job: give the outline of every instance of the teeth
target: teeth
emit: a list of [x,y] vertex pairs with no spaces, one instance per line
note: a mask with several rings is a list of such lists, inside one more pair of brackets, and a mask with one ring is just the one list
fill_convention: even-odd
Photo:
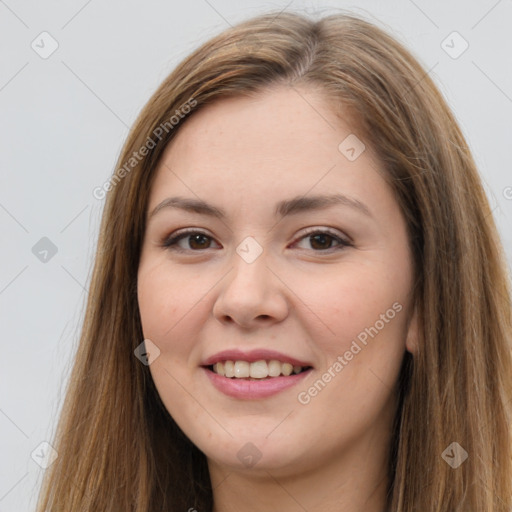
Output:
[[282,363],[277,360],[272,360],[268,361],[262,360],[253,362],[241,361],[229,361],[219,362],[213,365],[213,371],[219,375],[231,378],[250,379],[264,379],[268,377],[277,377],[281,375],[289,376],[293,373],[298,375],[304,368],[300,366],[294,366],[289,363]]
[[[220,362],[215,365],[214,364],[214,371],[215,371],[221,375],[231,378],[235,376],[234,365],[233,361],[226,361],[225,360],[224,365]],[[216,370],[215,368],[216,366],[217,368]]]
[[281,369],[281,373],[286,376],[292,375],[291,374],[293,370],[293,365],[292,365],[289,363],[283,363]]
[[278,377],[281,373],[281,364],[279,361],[275,360],[271,360],[268,364],[268,372],[269,376],[274,377]]
[[236,361],[234,365],[234,367],[235,377],[240,378],[248,378],[250,374],[250,366],[248,362],[242,361]]
[[265,360],[259,360],[261,361],[252,362],[249,366],[249,376],[252,378],[266,378],[268,375],[268,366]]

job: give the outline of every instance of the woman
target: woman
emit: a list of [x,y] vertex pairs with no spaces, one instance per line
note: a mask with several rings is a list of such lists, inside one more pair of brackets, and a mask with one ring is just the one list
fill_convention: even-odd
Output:
[[315,21],[294,13],[269,13],[227,30],[198,49],[173,71],[143,109],[127,140],[112,179],[102,190],[108,192],[83,332],[54,445],[59,456],[48,470],[38,510],[229,511],[291,510],[364,512],[509,512],[512,508],[512,468],[509,424],[512,367],[510,354],[511,304],[504,257],[489,207],[470,151],[446,103],[425,71],[398,42],[370,23],[349,15],[334,15]]

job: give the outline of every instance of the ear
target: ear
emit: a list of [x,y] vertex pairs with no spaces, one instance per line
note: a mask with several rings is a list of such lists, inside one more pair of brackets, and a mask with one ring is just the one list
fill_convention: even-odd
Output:
[[413,306],[413,309],[408,321],[407,325],[406,342],[406,347],[407,351],[414,355],[418,353],[419,337],[419,324],[417,310],[416,306]]

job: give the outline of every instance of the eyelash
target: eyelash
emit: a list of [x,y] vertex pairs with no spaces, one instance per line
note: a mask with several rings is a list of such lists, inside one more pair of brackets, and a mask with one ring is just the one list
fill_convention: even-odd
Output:
[[[315,252],[328,253],[342,250],[348,247],[354,246],[347,240],[340,237],[328,229],[311,228],[298,239],[298,242],[305,238],[320,234],[324,234],[334,239],[339,245],[328,249],[318,250],[311,249]],[[185,252],[203,252],[203,250],[183,249],[177,246],[177,244],[180,240],[189,236],[198,234],[213,240],[209,235],[201,231],[195,230],[185,230],[187,231],[178,232],[176,235],[165,238],[161,243],[161,247],[171,250],[184,253]]]

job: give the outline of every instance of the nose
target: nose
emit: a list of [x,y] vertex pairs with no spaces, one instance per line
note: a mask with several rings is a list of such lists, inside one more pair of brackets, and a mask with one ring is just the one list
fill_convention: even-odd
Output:
[[265,251],[252,262],[245,261],[238,253],[234,252],[232,260],[232,268],[220,282],[218,295],[214,303],[213,316],[223,323],[233,323],[243,328],[248,329],[269,325],[283,321],[287,317],[289,310],[287,298],[287,287],[274,270],[270,267]]

